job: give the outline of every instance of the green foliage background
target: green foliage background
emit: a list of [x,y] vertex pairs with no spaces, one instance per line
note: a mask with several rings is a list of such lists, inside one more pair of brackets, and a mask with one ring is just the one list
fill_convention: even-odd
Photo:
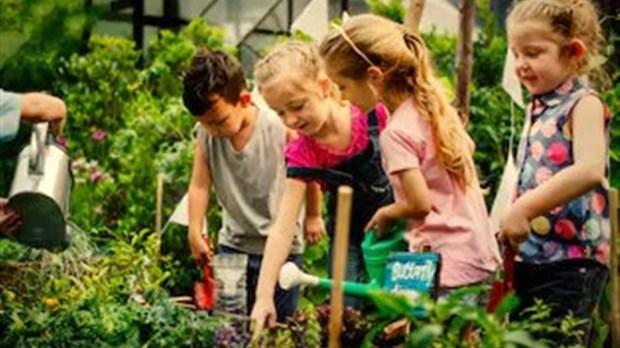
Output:
[[[178,33],[164,31],[151,42],[149,51],[143,54],[135,49],[133,41],[126,38],[87,35],[91,25],[81,3],[57,0],[43,2],[2,0],[0,84],[3,88],[14,91],[45,90],[62,97],[67,105],[69,118],[64,135],[73,161],[74,183],[71,214],[71,247],[60,254],[28,249],[6,240],[0,240],[0,346],[24,347],[39,346],[138,346],[159,347],[182,346],[212,346],[214,331],[223,325],[224,319],[210,317],[207,313],[190,311],[170,302],[170,294],[190,294],[200,275],[189,256],[184,229],[176,226],[168,228],[161,243],[154,234],[156,173],[162,173],[165,178],[164,216],[168,216],[187,189],[193,153],[193,120],[182,105],[180,98],[181,77],[198,45],[224,49],[223,32],[198,19]],[[23,126],[21,138],[2,149],[0,190],[5,197],[12,175],[15,154],[28,138],[29,127]],[[5,34],[14,32],[20,40],[10,53],[4,44]],[[219,212],[214,209],[209,216],[210,225],[217,227],[220,219]],[[35,54],[31,47],[42,50]]]
[[[197,19],[179,32],[162,31],[150,44],[147,52],[138,52],[128,38],[91,35],[91,29],[102,9],[95,6],[86,10],[85,2],[66,0],[0,0],[0,87],[13,91],[45,90],[64,98],[70,111],[65,133],[73,161],[75,184],[72,196],[72,247],[60,254],[30,250],[5,240],[0,240],[0,346],[28,347],[33,346],[208,346],[220,321],[203,313],[188,311],[170,303],[170,295],[188,295],[200,274],[189,256],[185,227],[167,225],[160,244],[154,233],[156,173],[165,174],[164,217],[168,217],[187,189],[194,145],[193,120],[181,104],[180,95],[182,74],[197,46],[220,48],[235,54],[234,48],[224,46],[224,32]],[[482,31],[475,45],[474,73],[471,88],[471,112],[469,129],[477,145],[475,159],[484,180],[490,186],[489,203],[504,166],[510,130],[510,100],[500,86],[506,43],[490,12],[482,11]],[[456,38],[431,33],[424,35],[438,69],[446,84],[454,84]],[[11,181],[15,155],[28,137],[29,127],[22,127],[21,134],[13,144],[3,144],[0,150],[0,196],[6,196]],[[326,240],[306,250],[303,266],[312,274],[325,275]],[[613,113],[620,109],[620,74],[617,60],[610,59],[607,64],[614,84],[601,93]],[[620,187],[620,129],[614,116],[610,151],[612,185]],[[372,10],[400,21],[405,17],[401,1],[369,1]],[[306,290],[301,306],[310,309],[327,299],[326,292]],[[620,32],[610,31],[607,55],[618,58]],[[212,209],[207,216],[211,234],[220,227],[221,216],[218,209]],[[420,330],[420,335],[434,335],[443,323],[439,320]],[[477,312],[466,312],[482,321],[492,320]],[[522,123],[523,111],[517,110],[517,124]],[[481,3],[478,8],[488,8],[488,4]],[[281,339],[291,340],[289,332]]]

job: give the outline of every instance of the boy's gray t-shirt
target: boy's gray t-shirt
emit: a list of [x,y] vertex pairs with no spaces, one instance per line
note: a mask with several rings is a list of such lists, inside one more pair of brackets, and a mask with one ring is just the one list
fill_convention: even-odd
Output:
[[[268,229],[275,219],[286,184],[286,174],[284,153],[286,140],[285,128],[280,119],[272,111],[259,108],[255,127],[249,141],[241,151],[236,151],[227,137],[211,137],[203,126],[198,126],[198,141],[203,147],[211,175],[213,187],[223,213],[222,225],[218,237],[218,243],[254,255],[263,255]],[[303,210],[296,224],[295,236],[291,250],[294,255],[302,252],[301,235]]]

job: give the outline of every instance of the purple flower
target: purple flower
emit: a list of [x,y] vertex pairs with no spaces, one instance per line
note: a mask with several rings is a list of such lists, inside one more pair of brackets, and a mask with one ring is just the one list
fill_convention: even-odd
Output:
[[62,136],[58,136],[55,140],[56,144],[60,147],[66,150],[68,146],[68,140],[66,137]]
[[93,133],[92,138],[93,140],[99,142],[97,141],[102,141],[106,136],[106,132],[102,130],[99,129]]
[[96,170],[91,174],[90,181],[95,184],[105,179],[105,174],[102,172]]

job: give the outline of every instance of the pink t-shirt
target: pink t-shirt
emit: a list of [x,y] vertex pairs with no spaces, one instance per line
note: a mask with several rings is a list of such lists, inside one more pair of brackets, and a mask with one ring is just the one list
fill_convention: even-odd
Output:
[[[309,167],[332,168],[362,152],[367,146],[370,141],[368,119],[367,115],[353,104],[350,108],[351,112],[351,142],[347,149],[339,151],[331,149],[315,142],[313,138],[299,133],[299,137],[291,141],[286,147],[285,154],[288,167]],[[375,108],[376,112],[377,124],[380,131],[386,127],[387,111],[383,105],[379,104]]]
[[442,254],[442,268],[440,276],[441,287],[456,287],[476,283],[486,279],[499,266],[500,258],[497,244],[491,230],[484,200],[479,186],[470,187],[464,192],[442,166],[437,157],[437,153],[430,124],[422,118],[411,100],[407,100],[393,113],[380,137],[383,165],[393,187],[396,201],[402,201],[404,197],[403,189],[397,175],[402,170],[419,169],[424,177],[429,188],[432,202],[431,212],[424,219],[412,219],[408,221],[408,230],[406,236],[411,244],[416,236],[424,237],[429,243],[432,250]]

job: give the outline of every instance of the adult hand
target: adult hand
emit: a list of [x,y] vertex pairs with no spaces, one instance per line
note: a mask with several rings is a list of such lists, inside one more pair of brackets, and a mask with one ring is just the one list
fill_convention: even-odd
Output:
[[370,220],[367,224],[364,230],[367,232],[374,229],[378,237],[381,237],[387,233],[392,225],[394,221],[392,217],[388,213],[388,207],[383,207],[378,209]]
[[55,135],[59,135],[62,134],[66,120],[67,119],[64,118],[50,122],[50,132]]
[[315,244],[321,240],[325,234],[325,225],[323,220],[321,216],[306,216],[304,224],[304,238],[306,242],[310,245]]
[[60,134],[64,125],[67,112],[66,106],[63,100],[57,97],[38,92],[34,92],[24,94],[23,97],[21,116],[23,120],[34,123],[43,122],[50,122],[50,131],[54,134]]
[[19,215],[8,207],[8,200],[0,197],[0,234],[7,236],[11,236],[17,229],[21,225],[21,221]]
[[189,241],[192,257],[200,266],[210,263],[213,257],[213,249],[210,241],[207,236],[203,236],[199,234],[195,235],[190,233],[189,237]]
[[500,243],[507,243],[515,250],[519,250],[519,244],[526,239],[530,231],[530,222],[525,213],[517,207],[513,207],[500,221],[500,229],[498,237]]
[[55,135],[61,135],[63,130],[66,122],[66,116],[67,112],[66,107],[64,101],[56,97],[47,95],[47,97],[52,98],[48,101],[51,109],[50,112],[50,132]]
[[252,321],[251,325],[252,331],[252,336],[255,338],[259,336],[265,327],[265,325],[270,328],[275,327],[276,323],[276,312],[274,302],[271,297],[260,297],[258,295],[250,316]]

